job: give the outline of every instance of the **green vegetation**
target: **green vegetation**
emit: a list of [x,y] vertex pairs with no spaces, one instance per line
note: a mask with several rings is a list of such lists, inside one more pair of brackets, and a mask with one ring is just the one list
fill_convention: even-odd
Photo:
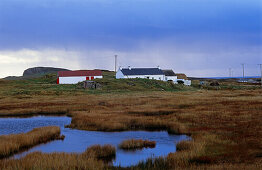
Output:
[[114,78],[114,72],[103,72],[104,78],[94,80],[98,83],[102,85],[102,89],[93,90],[91,89],[83,89],[80,84],[68,85],[57,85],[56,82],[57,77],[56,74],[48,74],[43,76],[39,78],[34,78],[22,80],[0,80],[0,92],[1,96],[12,96],[29,97],[33,95],[69,95],[90,94],[94,94],[124,92],[129,92],[138,91],[142,92],[147,91],[178,91],[193,90],[196,88],[180,85],[176,85],[170,82],[165,82],[156,80],[140,79],[118,79],[118,80]]
[[195,91],[199,89],[214,90],[247,90],[258,89],[261,87],[257,85],[240,84],[242,83],[223,81],[219,82],[221,86],[199,85],[199,80],[193,80],[192,86],[186,86],[179,84],[174,84],[171,82],[166,82],[157,80],[141,79],[140,78],[134,79],[115,79],[115,72],[103,72],[104,79],[99,79],[93,80],[102,85],[102,89],[84,89],[81,84],[65,85],[57,85],[56,82],[57,77],[56,74],[48,74],[41,77],[21,80],[0,80],[0,93],[1,97],[7,96],[13,96],[23,98],[31,97],[33,95],[47,95],[51,96],[66,95],[96,94],[115,93],[138,92],[163,91],[177,92],[180,91]]

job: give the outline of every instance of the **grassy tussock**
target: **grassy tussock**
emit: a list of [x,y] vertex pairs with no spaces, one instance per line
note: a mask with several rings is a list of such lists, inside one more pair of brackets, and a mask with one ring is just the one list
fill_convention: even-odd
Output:
[[119,148],[126,150],[133,150],[147,148],[154,148],[156,146],[156,142],[154,141],[145,140],[139,139],[137,140],[133,139],[129,139],[124,141],[119,145]]
[[108,159],[112,160],[116,155],[116,151],[115,147],[114,147],[110,145],[106,145],[102,146],[98,145],[95,145],[91,147],[86,150],[83,154],[84,156],[88,158],[92,157],[98,159],[104,159],[108,160]]
[[128,113],[110,112],[109,110],[108,113],[101,112],[98,110],[95,112],[88,112],[90,113],[82,112],[72,112],[72,121],[69,127],[72,128],[95,131],[105,131],[109,132],[114,131],[139,130],[146,130],[150,131],[167,130],[171,134],[186,134],[187,132],[185,126],[178,122],[177,122],[175,117],[168,120],[162,119],[166,117],[162,117],[150,116],[139,115],[135,116]]
[[105,169],[107,166],[103,160],[112,160],[115,156],[115,148],[109,145],[102,146],[96,145],[86,149],[88,150],[81,154],[55,153],[45,154],[38,152],[31,153],[24,157],[18,160],[10,159],[12,160],[0,160],[0,169],[5,169],[9,170],[16,169],[23,169],[21,170],[34,169],[36,170],[41,169],[49,169],[64,170],[79,169],[96,170]]
[[16,134],[12,135],[4,135],[0,136],[0,144],[1,142],[0,149],[0,158],[8,157],[9,156],[22,150],[24,150],[36,145],[57,139],[60,139],[60,128],[55,126],[49,126],[51,127],[46,127],[36,128],[31,131],[27,133]]
[[183,141],[179,142],[176,146],[176,150],[179,151],[183,151],[192,149],[192,141]]

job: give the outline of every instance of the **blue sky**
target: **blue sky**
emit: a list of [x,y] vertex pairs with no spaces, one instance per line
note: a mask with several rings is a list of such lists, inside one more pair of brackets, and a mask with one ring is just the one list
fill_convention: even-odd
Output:
[[118,53],[120,65],[124,67],[129,65],[133,67],[154,67],[159,65],[163,68],[172,68],[176,72],[183,72],[190,76],[228,76],[228,68],[232,68],[234,77],[241,75],[241,63],[246,63],[246,75],[259,75],[259,68],[257,64],[262,63],[262,1],[258,0],[139,0],[57,0],[53,3],[53,0],[0,0],[0,77],[11,75],[21,75],[24,69],[35,66],[46,66],[63,67],[71,69],[90,69],[97,68],[113,70],[114,66],[113,56]]

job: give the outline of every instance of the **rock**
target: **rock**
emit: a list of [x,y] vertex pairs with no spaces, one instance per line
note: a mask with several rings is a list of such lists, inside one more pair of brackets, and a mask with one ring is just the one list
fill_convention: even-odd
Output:
[[29,76],[42,75],[52,73],[57,73],[59,71],[70,71],[67,69],[60,68],[46,67],[33,67],[35,68],[30,68],[25,70],[23,74],[23,76]]
[[218,81],[214,81],[210,83],[210,86],[219,86],[219,85]]
[[81,86],[86,89],[88,88],[89,89],[101,89],[102,87],[102,85],[94,81],[85,81],[81,83]]
[[130,86],[135,86],[135,84],[134,83],[128,82],[127,84]]

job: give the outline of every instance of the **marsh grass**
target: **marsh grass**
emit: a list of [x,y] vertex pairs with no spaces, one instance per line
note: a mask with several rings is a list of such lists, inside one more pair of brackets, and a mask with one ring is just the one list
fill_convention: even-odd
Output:
[[[170,154],[161,160],[156,160],[140,165],[142,166],[159,168],[163,167],[187,169],[201,167],[205,168],[212,167],[217,168],[226,166],[235,167],[239,164],[241,167],[248,166],[254,162],[261,166],[262,142],[262,90],[256,87],[238,84],[233,84],[232,89],[228,83],[222,84],[220,89],[208,90],[204,88],[193,87],[182,87],[176,86],[177,90],[170,91],[167,89],[162,91],[158,85],[153,82],[146,80],[125,80],[121,81],[115,80],[111,82],[110,75],[107,79],[101,80],[105,87],[101,91],[83,90],[75,86],[59,86],[38,80],[15,82],[11,81],[0,83],[0,114],[5,115],[13,115],[39,113],[50,113],[63,112],[72,117],[72,121],[69,127],[77,129],[107,131],[144,130],[166,130],[170,133],[175,134],[187,134],[191,136],[192,142],[178,144],[178,152]],[[13,91],[24,91],[27,93],[18,94],[10,93]]]
[[57,139],[63,139],[63,136],[60,136],[60,128],[55,126],[48,126],[50,127],[46,127],[36,128],[31,131],[27,133],[14,134],[8,135],[4,135],[0,136],[0,144],[1,142],[0,149],[0,158],[2,158],[10,156],[15,153],[22,151],[39,144],[48,142],[49,141]]
[[137,139],[130,139],[122,141],[119,145],[119,149],[120,148],[124,150],[133,150],[147,148],[154,148],[156,146],[156,142],[154,141],[145,140],[139,139],[135,140]]
[[98,145],[95,145],[89,148],[87,148],[87,150],[83,153],[83,157],[84,156],[88,158],[92,157],[97,159],[110,160],[114,159],[116,155],[116,151],[115,147],[114,147],[110,145],[106,145],[102,146]]
[[107,162],[113,161],[111,160],[115,158],[115,148],[110,145],[99,146],[101,145],[95,145],[86,149],[86,151],[80,154],[72,153],[52,153],[46,154],[38,152],[31,153],[22,158],[18,160],[12,159],[0,160],[0,169],[5,169],[9,170],[16,169],[20,169],[24,170],[31,169],[54,169],[58,170],[85,169],[96,170],[105,169],[107,166]]

